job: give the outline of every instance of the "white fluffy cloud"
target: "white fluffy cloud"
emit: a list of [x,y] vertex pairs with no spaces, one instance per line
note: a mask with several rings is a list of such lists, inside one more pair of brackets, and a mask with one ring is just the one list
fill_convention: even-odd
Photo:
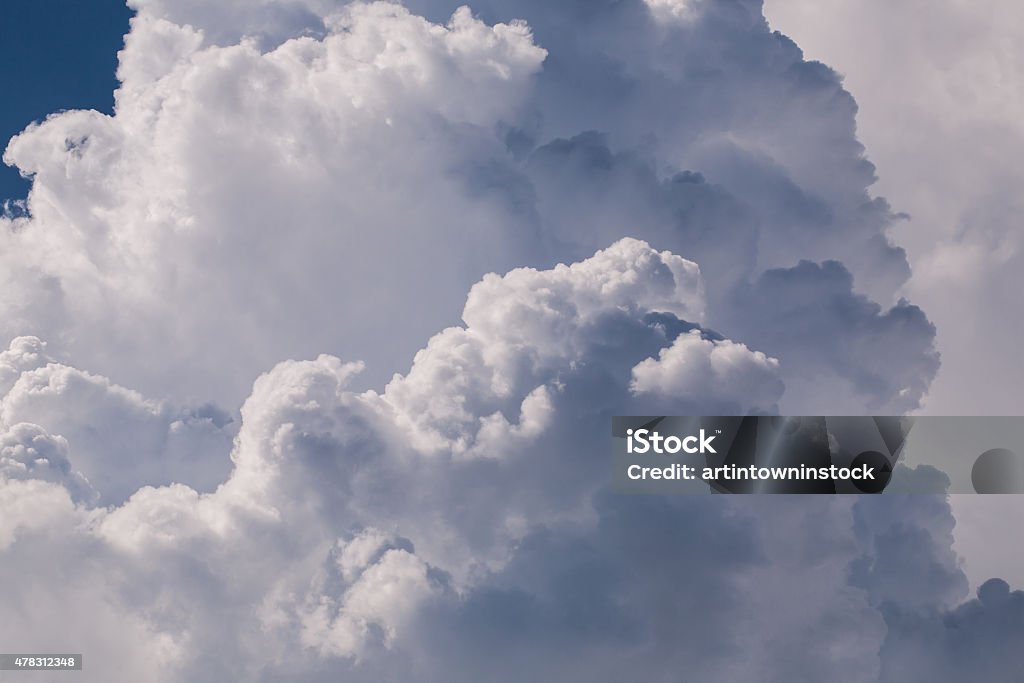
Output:
[[[0,221],[0,416],[0,582],[18,589],[1,610],[0,641],[88,653],[87,678],[97,680],[373,680],[674,679],[681,669],[703,679],[873,681],[890,671],[887,631],[901,614],[924,622],[955,607],[965,588],[948,544],[952,518],[943,502],[906,500],[892,510],[870,500],[617,497],[607,490],[607,428],[612,414],[901,410],[916,408],[937,368],[932,328],[921,309],[894,297],[909,272],[903,252],[889,241],[890,208],[867,191],[874,174],[854,133],[855,104],[829,69],[804,61],[795,44],[769,31],[755,0],[724,3],[479,1],[472,12],[446,0],[356,3],[315,0],[207,3],[136,0],[137,15],[121,56],[115,114],[59,113],[12,139],[4,158],[33,177],[28,216]],[[903,547],[919,550],[923,578],[897,572]]]
[[[935,371],[930,345],[933,331],[924,316],[885,317],[896,288],[908,274],[904,255],[885,236],[892,218],[885,203],[866,192],[874,176],[854,135],[854,103],[831,71],[803,61],[797,47],[769,31],[754,2],[731,11],[714,3],[693,3],[687,21],[660,21],[643,1],[592,5],[480,2],[474,11],[443,1],[352,3],[304,0],[251,3],[170,3],[140,0],[120,61],[115,115],[76,111],[57,114],[12,139],[4,158],[34,178],[27,217],[2,220],[0,337],[35,335],[69,358],[116,383],[182,404],[214,400],[232,412],[254,376],[282,360],[326,352],[367,361],[366,386],[381,382],[407,363],[423,338],[458,319],[458,304],[467,288],[487,272],[579,260],[629,234],[701,263],[707,288],[706,325],[756,348],[797,328],[808,344],[864,346],[854,362],[831,357],[827,395],[856,397],[830,406],[835,411],[914,408]],[[768,269],[794,270],[800,259],[840,259],[849,273],[847,297],[873,296],[882,307],[854,306],[822,323],[815,312],[830,302],[760,316],[756,338],[743,325],[744,307],[734,301]],[[779,343],[771,349],[787,373],[809,375],[803,354]],[[825,408],[796,382],[781,404],[790,410]],[[913,367],[897,382],[861,381],[900,373],[886,360],[894,350]],[[804,282],[804,295],[812,298],[816,283]]]
[[0,353],[0,393],[6,394],[20,377],[23,372],[41,367],[51,360],[47,354],[45,342],[35,337],[18,337],[10,341],[10,347]]
[[30,201],[33,219],[3,223],[4,271],[35,295],[3,297],[4,333],[38,335],[115,381],[147,389],[148,393],[238,404],[253,377],[282,358],[340,349],[396,369],[439,324],[456,319],[457,303],[481,267],[506,269],[527,259],[526,243],[513,241],[510,220],[486,201],[467,198],[450,171],[505,154],[490,130],[502,120],[514,121],[528,84],[545,56],[523,24],[485,26],[463,9],[445,26],[434,25],[391,3],[345,7],[326,19],[330,32],[321,39],[295,38],[266,53],[250,42],[220,47],[204,45],[202,31],[140,13],[122,53],[116,116],[77,111],[55,116],[12,140],[5,158],[35,178]]
[[695,11],[696,0],[645,0],[646,3],[657,16],[662,19],[673,20],[685,19],[690,17]]
[[[421,609],[435,601],[453,606],[507,566],[519,542],[540,527],[586,528],[594,524],[589,497],[605,483],[596,459],[556,453],[568,440],[598,444],[605,440],[599,415],[630,411],[637,382],[659,348],[669,350],[674,369],[656,388],[672,400],[697,401],[705,392],[737,406],[781,394],[775,361],[729,341],[701,342],[701,332],[672,332],[676,313],[698,318],[704,300],[696,264],[628,238],[580,263],[544,271],[524,269],[487,277],[471,291],[464,313],[465,326],[441,331],[417,356],[408,374],[395,376],[382,392],[352,392],[348,387],[361,366],[324,355],[314,361],[283,363],[257,381],[242,411],[242,423],[231,455],[235,469],[217,490],[204,493],[180,483],[155,487],[169,454],[156,438],[167,425],[165,408],[93,375],[52,363],[36,369],[28,362],[2,402],[4,418],[18,421],[4,441],[5,545],[13,561],[25,544],[73,541],[77,563],[118,567],[111,577],[90,576],[117,607],[145,625],[154,657],[167,664],[170,679],[198,676],[185,654],[192,650],[199,662],[230,654],[224,670],[248,677],[261,667],[282,667],[288,647],[306,648],[295,666],[314,669],[322,657],[334,667],[373,660],[376,649],[400,649]],[[74,508],[65,486],[75,478],[68,462],[119,474],[116,480],[95,477],[100,494],[117,501],[124,486],[141,487],[122,505],[97,509],[89,499]],[[5,358],[29,358],[43,343],[22,339]],[[85,425],[102,425],[106,459],[94,453],[99,444]],[[82,584],[56,587],[71,601]],[[31,417],[56,434],[26,422]],[[95,675],[112,675],[99,664]],[[182,472],[195,466],[177,461]]]
[[[183,481],[205,490],[220,482],[230,465],[224,454],[233,438],[229,417],[208,406],[189,411],[177,410],[165,403],[149,400],[134,391],[112,384],[108,379],[50,361],[45,355],[45,343],[33,337],[15,338],[8,350],[0,354],[3,370],[8,376],[6,391],[0,397],[0,428],[9,429],[4,439],[24,466],[32,466],[29,457],[66,471],[67,439],[74,444],[76,471],[96,489],[103,503],[123,501],[142,485]],[[47,434],[59,435],[55,440]],[[12,382],[14,372],[20,372]]]
[[97,494],[82,474],[72,469],[68,457],[68,443],[64,437],[51,435],[37,425],[29,423],[20,423],[12,426],[0,435],[0,475],[8,482],[16,480],[34,480],[49,481],[62,484],[67,488],[72,498],[89,501],[96,499]]
[[745,408],[737,404],[729,406],[728,401],[738,395],[743,397],[747,410],[766,411],[776,404],[783,391],[782,382],[777,378],[778,361],[760,352],[752,352],[744,345],[728,341],[714,341],[703,338],[699,331],[693,331],[677,338],[670,347],[660,350],[658,359],[647,359],[634,367],[631,388],[637,394],[653,393],[663,400],[670,400],[677,391],[693,386],[707,387],[700,401],[710,408],[724,401],[726,409],[712,412],[732,415]]
[[[604,681],[684,666],[688,671],[738,680],[789,680],[830,675],[844,681],[873,681],[903,654],[887,657],[885,634],[896,604],[912,619],[925,619],[963,594],[963,579],[949,546],[952,520],[945,502],[924,497],[908,499],[650,497],[613,495],[607,488],[607,415],[644,411],[644,393],[658,393],[658,406],[715,402],[763,411],[781,392],[779,361],[685,323],[676,314],[698,316],[704,301],[696,264],[628,238],[578,264],[488,276],[470,291],[463,324],[435,334],[405,375],[396,375],[381,392],[350,389],[362,366],[330,357],[281,363],[254,383],[231,454],[233,470],[218,488],[204,493],[182,483],[141,487],[124,503],[103,507],[75,492],[77,443],[90,441],[72,419],[67,439],[20,422],[3,441],[0,498],[5,514],[0,528],[1,578],[19,592],[0,624],[0,637],[37,648],[58,643],[88,653],[87,680],[132,680],[146,670],[149,680],[368,680],[415,675],[425,681],[535,678],[557,672]],[[158,405],[97,377],[39,359],[26,364],[4,401],[37,384],[40,369],[86,385],[92,403],[119,416],[108,432],[148,434]],[[47,395],[53,415],[63,400],[73,417],[82,402],[75,389]],[[38,340],[18,340],[6,358],[32,356]],[[903,570],[909,546],[923,572]],[[713,616],[699,623],[688,616],[695,611]]]

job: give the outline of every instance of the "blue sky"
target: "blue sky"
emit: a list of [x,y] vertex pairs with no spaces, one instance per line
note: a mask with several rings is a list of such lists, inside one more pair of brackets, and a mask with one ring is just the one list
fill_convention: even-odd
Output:
[[[5,0],[0,6],[0,91],[4,94],[0,114],[0,136],[4,143],[31,123],[57,111],[78,108],[94,109],[108,113],[112,110],[117,52],[122,46],[131,13],[122,0]],[[4,165],[0,169],[0,200],[23,198],[30,185],[16,170]]]

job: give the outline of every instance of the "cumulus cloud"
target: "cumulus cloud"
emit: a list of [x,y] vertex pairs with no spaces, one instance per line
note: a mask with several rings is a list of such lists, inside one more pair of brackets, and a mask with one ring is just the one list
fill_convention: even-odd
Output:
[[[1021,287],[1020,188],[1024,182],[1019,158],[1024,154],[1023,100],[1024,58],[1013,27],[1024,20],[1024,6],[1012,0],[986,0],[981,3],[941,3],[820,0],[766,0],[764,9],[774,28],[793,36],[810,58],[823,60],[844,74],[845,85],[858,100],[858,133],[880,168],[876,190],[890,198],[895,208],[908,215],[895,226],[894,235],[907,250],[915,272],[903,291],[934,320],[943,366],[929,390],[924,410],[932,414],[1020,414],[1024,408],[1018,388],[1020,363],[1016,361],[1022,329]],[[1024,581],[1024,568],[1005,543],[992,543],[989,539],[1014,535],[1013,525],[1023,510],[1014,501],[955,496],[958,548],[966,557],[967,571],[975,588],[996,572],[1012,572],[1011,583]]]
[[694,7],[697,3],[693,0],[645,0],[646,3],[659,18],[671,20],[685,19],[691,16],[694,11]]
[[90,501],[96,498],[97,494],[81,473],[72,470],[68,456],[68,444],[66,438],[49,434],[37,425],[19,422],[0,434],[0,475],[5,481],[26,480],[48,481],[64,485],[72,499]]
[[1007,583],[1000,579],[991,579],[978,588],[977,597],[942,615],[905,612],[894,606],[888,607],[887,622],[891,636],[886,648],[886,666],[882,672],[881,681],[903,681],[909,676],[922,676],[932,680],[950,683],[976,677],[1000,683],[1011,683],[1024,663],[1018,644],[1024,632],[1024,592],[1011,590]]
[[[720,341],[704,339],[699,331],[692,331],[676,338],[671,346],[661,350],[657,359],[650,358],[633,367],[631,389],[636,394],[655,394],[661,401],[670,400],[677,391],[693,386],[703,386],[708,388],[693,407],[701,406],[710,414],[735,414],[745,411],[769,411],[775,406],[784,389],[778,377],[778,361],[760,352],[752,352],[744,345],[725,340]],[[728,403],[737,395],[742,396],[746,406]]]
[[18,337],[10,341],[10,347],[0,353],[0,393],[6,394],[20,377],[23,372],[41,367],[52,360],[46,353],[46,343],[35,337]]
[[[843,73],[848,87],[859,103],[858,131],[880,168],[877,190],[890,198],[897,209],[908,214],[896,227],[895,234],[908,251],[915,271],[905,290],[932,315],[940,331],[939,345],[945,356],[944,368],[930,394],[927,409],[936,414],[1019,414],[1023,406],[1014,381],[992,382],[990,378],[1014,372],[1019,364],[1009,363],[1021,335],[1019,291],[1022,247],[1018,223],[1021,207],[1018,189],[1024,181],[1018,159],[1024,151],[1024,129],[1021,122],[1024,58],[1012,27],[1024,19],[1023,7],[1012,0],[987,0],[982,3],[890,3],[878,0],[856,3],[837,1],[767,0],[764,8],[774,27],[795,37],[811,58],[824,60]],[[869,39],[878,49],[863,49]]]
[[[795,404],[813,404],[824,383],[842,389],[839,395],[831,396],[825,403],[834,414],[857,414],[866,406],[876,414],[905,413],[917,407],[939,365],[939,357],[933,346],[935,330],[921,309],[902,299],[887,310],[852,290],[852,275],[841,263],[832,260],[819,264],[803,260],[794,267],[767,270],[756,282],[737,290],[732,310],[735,317],[729,328],[761,350],[790,360],[792,366],[787,380],[788,392]],[[806,315],[813,308],[814,316]]]
[[[639,412],[645,393],[657,392],[660,406],[712,400],[756,411],[781,393],[780,362],[699,327],[704,295],[697,265],[628,238],[580,263],[487,276],[469,293],[461,326],[443,330],[380,392],[351,389],[362,366],[329,356],[283,363],[256,380],[231,455],[234,470],[216,490],[201,492],[183,484],[142,487],[123,503],[104,508],[70,494],[69,478],[52,478],[48,467],[2,476],[4,569],[29,594],[48,586],[45,612],[13,607],[21,639],[73,642],[90,653],[89,676],[125,681],[147,663],[160,665],[156,680],[331,680],[418,676],[419,680],[519,680],[553,675],[612,680],[679,669],[731,680],[812,680],[829,673],[845,681],[873,681],[888,668],[886,626],[897,608],[917,619],[954,604],[964,585],[949,546],[952,520],[942,499],[642,497],[610,494],[605,459],[608,414]],[[36,443],[61,443],[62,465],[75,465],[76,441],[21,427]],[[122,409],[120,430],[148,429],[149,413]],[[61,603],[86,605],[89,619],[51,620]],[[57,564],[28,570],[48,557],[74,563],[77,581],[63,581]],[[129,394],[137,408],[154,404],[78,370],[78,380]],[[120,672],[100,657],[120,646],[132,651]],[[908,546],[929,581],[903,563]],[[24,369],[11,393],[40,370]]]
[[[0,581],[19,588],[0,620],[0,641],[90,653],[87,675],[98,680],[625,680],[675,680],[682,669],[703,680],[876,680],[896,665],[887,635],[899,613],[921,621],[955,613],[963,592],[944,501],[618,497],[607,490],[607,418],[620,413],[901,411],[916,407],[936,370],[932,327],[921,310],[894,297],[908,273],[904,253],[889,241],[890,207],[867,192],[874,172],[854,134],[855,103],[829,68],[806,62],[793,42],[769,31],[758,2],[478,2],[471,12],[445,0],[355,3],[315,0],[207,3],[135,0],[136,15],[121,56],[115,114],[58,113],[11,140],[4,157],[34,179],[26,216],[0,218],[0,338],[13,340],[0,360]],[[898,568],[903,547],[916,547],[929,580],[916,586]]]
[[434,25],[394,4],[371,3],[342,8],[328,17],[329,33],[320,39],[298,36],[265,53],[250,41],[226,46],[205,45],[202,30],[139,13],[122,54],[116,116],[77,111],[54,116],[12,140],[4,157],[34,179],[30,202],[33,218],[4,222],[4,270],[36,295],[4,297],[5,326],[42,337],[114,381],[185,399],[218,400],[235,407],[254,376],[283,358],[339,349],[382,362],[389,375],[438,326],[456,320],[458,300],[486,268],[505,269],[529,260],[520,222],[487,197],[467,198],[454,170],[504,157],[505,147],[491,130],[503,120],[514,121],[531,79],[545,56],[522,23],[488,26],[459,10],[446,26]]
[[[121,608],[143,618],[163,661],[181,657],[171,674],[196,680],[199,664],[226,653],[255,667],[281,667],[288,647],[306,648],[300,667],[361,665],[382,650],[397,650],[415,634],[420,611],[432,605],[450,610],[509,565],[519,544],[543,528],[588,529],[595,523],[589,497],[604,485],[603,467],[585,451],[557,452],[571,441],[597,445],[606,439],[602,416],[631,410],[633,376],[656,351],[682,339],[696,345],[674,363],[698,368],[664,379],[660,388],[693,403],[707,390],[736,405],[746,405],[748,390],[777,397],[777,362],[724,340],[702,344],[699,329],[677,315],[699,316],[704,301],[697,265],[628,238],[582,262],[545,271],[524,269],[487,277],[470,292],[464,312],[465,326],[443,330],[418,354],[408,374],[395,376],[382,392],[352,392],[349,385],[362,366],[325,355],[312,362],[285,362],[258,380],[243,408],[230,477],[213,492],[203,493],[183,484],[141,488],[120,506],[101,508],[64,502],[61,534],[70,534],[85,547],[81,561],[118,564],[117,576],[103,580]],[[31,411],[43,423],[48,411],[65,419],[48,425],[69,435],[48,437],[41,427],[15,429],[24,439],[61,446],[56,466],[92,462],[94,445],[79,422],[98,423],[105,410],[116,413],[118,424],[106,427],[108,451],[106,463],[129,469],[120,456],[139,456],[138,469],[165,456],[143,449],[159,406],[87,373],[54,364],[23,372],[3,401],[5,416]],[[38,456],[36,467],[3,480],[13,510],[32,503],[21,483],[54,481]],[[48,527],[29,515],[30,525],[14,516],[8,534],[12,554]],[[706,369],[725,348],[733,388],[706,386]],[[201,676],[217,671],[254,675],[248,666],[223,662]],[[59,478],[47,496],[68,498]],[[89,416],[75,415],[82,406],[94,406]],[[198,647],[193,664],[183,654]],[[43,405],[24,402],[35,393]]]
[[[504,2],[480,1],[471,10],[443,0],[347,3],[320,0],[206,4],[140,0],[120,61],[115,115],[76,111],[55,115],[11,140],[4,158],[34,179],[27,217],[4,219],[2,259],[11,287],[0,300],[0,336],[34,335],[112,382],[183,403],[214,400],[233,411],[253,377],[279,361],[327,352],[368,361],[364,387],[379,383],[408,363],[423,338],[457,321],[461,297],[484,273],[581,260],[628,234],[700,263],[707,286],[706,325],[742,342],[758,343],[736,324],[735,297],[769,269],[794,267],[800,260],[839,260],[850,273],[849,294],[879,301],[881,310],[819,324],[816,305],[760,318],[764,335],[781,335],[794,326],[818,329],[823,345],[856,335],[875,351],[882,340],[859,332],[887,309],[908,271],[903,252],[886,237],[892,218],[885,201],[868,195],[874,172],[854,134],[855,104],[829,69],[804,61],[798,47],[768,29],[757,3],[685,3],[687,20],[664,20],[685,4]],[[879,382],[858,397],[853,406],[903,410],[917,405],[936,368],[923,361],[898,386]],[[839,366],[824,395],[841,395],[850,373],[888,374],[881,351],[830,360]],[[906,320],[906,348],[898,356],[928,355],[932,330],[923,316]],[[779,346],[784,373],[801,368],[801,355]],[[781,400],[787,410],[808,408],[808,396],[796,393]]]
[[3,439],[14,458],[27,467],[44,463],[68,476],[67,441],[74,443],[76,476],[88,481],[103,502],[122,502],[142,485],[184,481],[204,490],[220,482],[230,465],[224,454],[232,441],[231,418],[210,406],[187,410],[175,409],[163,402],[148,400],[137,392],[112,384],[108,379],[51,361],[45,354],[46,344],[37,338],[15,338],[8,350],[0,354],[0,369],[6,376],[6,392],[0,395],[0,428],[9,429]]

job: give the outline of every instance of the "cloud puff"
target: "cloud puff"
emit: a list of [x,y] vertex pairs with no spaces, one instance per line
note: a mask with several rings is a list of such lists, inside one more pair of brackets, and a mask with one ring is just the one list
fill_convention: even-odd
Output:
[[15,458],[29,467],[28,457],[68,474],[67,440],[74,444],[76,473],[96,489],[103,503],[122,502],[142,485],[182,481],[204,490],[221,481],[229,466],[224,454],[232,441],[231,418],[208,405],[192,410],[176,410],[168,404],[147,399],[138,393],[113,384],[105,378],[51,361],[45,354],[45,343],[35,338],[17,338],[0,357],[0,367],[7,376],[6,392],[0,395],[0,428],[8,428],[9,447],[20,454]]
[[655,15],[664,20],[674,20],[685,19],[691,17],[695,11],[696,2],[693,0],[645,0],[646,4],[651,8]]
[[[888,310],[852,290],[852,274],[840,263],[831,260],[820,264],[802,261],[793,267],[767,270],[753,283],[736,290],[734,304],[729,310],[735,316],[727,327],[755,346],[791,365],[786,384],[793,404],[800,405],[818,403],[818,413],[841,414],[862,412],[860,406],[867,406],[876,414],[909,412],[917,406],[939,366],[939,357],[933,346],[935,330],[921,309],[902,299]],[[827,397],[821,395],[821,389],[827,385],[833,388]]]
[[47,481],[62,484],[74,500],[90,502],[98,496],[87,480],[78,472],[72,470],[68,456],[68,442],[61,436],[53,436],[37,425],[19,422],[0,434],[0,475],[8,482],[18,480],[30,480]]
[[[392,380],[382,397],[409,417],[409,439],[460,443],[459,448],[486,453],[488,449],[477,443],[480,436],[495,436],[499,442],[509,435],[504,415],[522,412],[526,420],[518,427],[529,432],[541,427],[559,384],[567,380],[566,373],[618,375],[612,386],[618,389],[630,367],[671,340],[678,331],[654,322],[657,313],[678,324],[700,320],[703,308],[703,287],[697,265],[668,252],[657,252],[641,241],[626,239],[580,263],[556,266],[553,270],[516,269],[503,277],[491,274],[471,289],[463,315],[466,328],[451,328],[434,337],[416,359],[409,375]],[[476,426],[466,404],[478,408],[486,405],[487,422]],[[692,394],[694,383],[681,387]]]
[[46,343],[35,337],[18,337],[10,341],[9,348],[0,353],[0,394],[6,394],[13,386],[23,372],[33,370],[42,366],[52,360],[46,353]]
[[703,338],[699,331],[692,331],[678,337],[669,348],[662,349],[657,360],[648,359],[633,367],[631,389],[636,394],[654,393],[661,401],[670,401],[678,390],[694,386],[703,386],[708,388],[693,404],[694,409],[700,406],[710,414],[736,414],[745,409],[738,403],[728,403],[738,395],[743,398],[746,410],[767,411],[774,406],[785,389],[777,376],[778,361],[760,352],[751,352],[744,344],[737,344],[728,340],[716,341]]

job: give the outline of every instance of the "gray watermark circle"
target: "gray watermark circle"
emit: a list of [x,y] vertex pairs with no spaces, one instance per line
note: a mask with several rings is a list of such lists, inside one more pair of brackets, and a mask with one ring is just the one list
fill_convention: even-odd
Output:
[[978,494],[1024,493],[1024,458],[1012,451],[1002,448],[997,448],[983,452],[976,460],[973,466],[971,475],[973,487]]

